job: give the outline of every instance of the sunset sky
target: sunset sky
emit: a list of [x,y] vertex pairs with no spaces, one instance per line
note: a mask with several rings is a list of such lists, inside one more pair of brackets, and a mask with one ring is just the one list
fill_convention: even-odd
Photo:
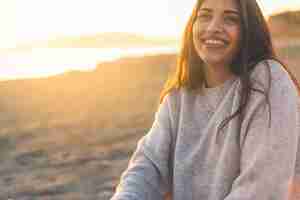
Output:
[[[130,32],[141,33],[146,35],[157,36],[157,35],[179,37],[183,29],[185,23],[196,0],[130,0],[126,1],[120,0],[27,0],[0,0],[0,21],[1,27],[0,48],[9,47],[13,47],[16,43],[49,38],[61,35],[70,35],[91,34],[99,32]],[[300,0],[284,0],[274,2],[274,0],[260,0],[263,10],[266,15],[279,10],[300,8]]]

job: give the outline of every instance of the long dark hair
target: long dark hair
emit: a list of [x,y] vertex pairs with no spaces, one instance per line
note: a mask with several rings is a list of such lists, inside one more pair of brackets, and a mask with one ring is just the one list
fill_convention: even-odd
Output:
[[[255,91],[264,95],[269,106],[270,106],[268,95],[270,87],[271,76],[270,67],[267,62],[265,66],[268,68],[269,76],[269,88],[262,90],[251,87],[250,78],[250,74],[254,67],[261,61],[268,59],[272,59],[281,63],[290,76],[297,87],[299,93],[300,89],[296,79],[283,63],[276,55],[271,38],[270,32],[266,21],[256,1],[257,0],[236,0],[241,14],[241,39],[240,44],[241,48],[230,66],[231,72],[240,78],[242,90],[240,94],[240,103],[238,109],[230,116],[224,119],[218,127],[218,131],[225,127],[228,122],[235,117],[241,114],[239,118],[242,122],[243,118],[243,113],[248,102],[251,91]],[[183,87],[187,88],[190,91],[201,88],[205,80],[203,68],[204,63],[197,54],[193,42],[193,33],[192,28],[197,16],[197,13],[204,0],[198,0],[194,8],[185,28],[182,40],[181,49],[178,56],[177,61],[176,71],[173,77],[169,78],[165,84],[163,90],[161,91],[159,103],[161,103],[166,95],[173,90]],[[271,115],[269,110],[269,120]]]

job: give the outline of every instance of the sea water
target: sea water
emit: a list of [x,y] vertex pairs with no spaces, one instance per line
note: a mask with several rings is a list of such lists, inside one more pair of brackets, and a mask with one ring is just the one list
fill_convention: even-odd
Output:
[[13,49],[6,51],[0,51],[0,79],[3,80],[24,78],[45,77],[65,72],[71,70],[94,70],[98,64],[105,61],[109,61],[124,57],[137,57],[145,55],[163,54],[176,53],[178,48],[169,46],[167,47],[135,48],[109,48],[105,49],[97,48],[36,48],[24,50]]

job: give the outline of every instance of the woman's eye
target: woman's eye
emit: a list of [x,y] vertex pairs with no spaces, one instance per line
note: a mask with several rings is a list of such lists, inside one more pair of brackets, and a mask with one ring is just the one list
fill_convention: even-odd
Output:
[[210,19],[210,15],[208,14],[202,14],[198,15],[198,18],[203,20],[207,20]]
[[225,22],[231,24],[239,24],[240,21],[238,17],[232,16],[229,16],[225,17]]

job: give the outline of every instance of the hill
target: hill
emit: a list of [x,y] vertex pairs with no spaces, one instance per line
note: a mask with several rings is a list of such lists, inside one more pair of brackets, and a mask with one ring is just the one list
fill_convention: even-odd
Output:
[[270,17],[268,21],[273,35],[276,37],[284,37],[282,38],[294,37],[299,39],[300,37],[300,10],[298,11],[288,11],[280,13],[275,14],[271,16]]

